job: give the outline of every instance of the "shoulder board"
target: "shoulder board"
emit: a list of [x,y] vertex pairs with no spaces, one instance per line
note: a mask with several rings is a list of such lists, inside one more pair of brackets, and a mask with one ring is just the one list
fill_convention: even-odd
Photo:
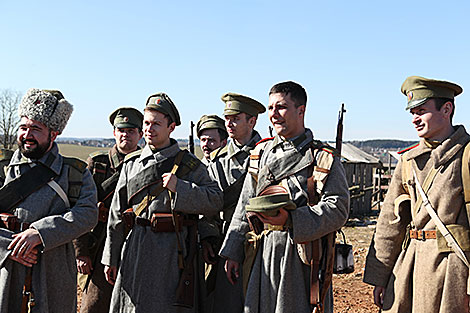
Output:
[[327,146],[323,146],[322,148],[321,146],[321,150],[326,152],[332,155],[333,156],[338,156],[338,151],[335,149],[331,147]]
[[64,163],[76,169],[81,173],[83,173],[85,170],[87,166],[87,163],[77,158],[73,157],[63,157],[64,161]]
[[271,140],[272,140],[276,137],[270,137],[262,139],[255,144],[257,145],[261,143]]
[[138,150],[137,150],[126,155],[124,159],[124,162],[126,162],[130,160],[140,156],[142,152],[142,149]]
[[312,146],[314,149],[318,149],[328,153],[329,154],[335,157],[337,156],[340,157],[338,150],[331,146],[327,143],[322,142],[318,140],[313,140],[312,142]]
[[191,153],[185,153],[181,162],[181,164],[183,164],[188,167],[192,170],[196,168],[201,162],[196,156]]
[[402,154],[412,149],[417,147],[419,145],[419,141],[418,143],[412,145],[397,152],[398,154]]
[[93,152],[89,154],[89,157],[93,159],[93,158],[101,156],[106,156],[108,155],[108,151],[104,150],[99,150],[94,152]]
[[218,157],[226,153],[227,153],[228,149],[228,145],[224,145],[226,146],[217,149],[211,152],[210,157],[211,160],[213,160]]

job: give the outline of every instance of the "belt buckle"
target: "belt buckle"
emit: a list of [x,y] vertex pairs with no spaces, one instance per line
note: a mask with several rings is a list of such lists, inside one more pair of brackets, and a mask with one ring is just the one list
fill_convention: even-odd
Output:
[[426,234],[424,230],[418,230],[417,233],[418,231],[417,235],[418,239],[417,237],[418,240],[426,241]]

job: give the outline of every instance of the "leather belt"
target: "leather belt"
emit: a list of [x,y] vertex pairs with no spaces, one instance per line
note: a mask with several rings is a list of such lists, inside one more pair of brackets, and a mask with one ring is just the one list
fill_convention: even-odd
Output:
[[[145,218],[139,217],[135,217],[135,224],[145,227],[151,227],[152,232],[175,232],[175,228],[171,217],[158,217],[151,220]],[[178,222],[182,226],[188,226],[195,225],[196,221],[188,219],[177,218]]]
[[30,227],[30,223],[23,222],[19,222],[17,216],[14,215],[9,213],[0,213],[0,228],[8,229],[9,230],[15,232],[21,232],[29,228]]
[[436,230],[425,231],[423,230],[410,230],[410,239],[424,240],[429,239],[436,239]]
[[278,231],[287,231],[288,229],[289,228],[284,225],[274,225],[266,223],[264,223],[264,228],[265,230]]

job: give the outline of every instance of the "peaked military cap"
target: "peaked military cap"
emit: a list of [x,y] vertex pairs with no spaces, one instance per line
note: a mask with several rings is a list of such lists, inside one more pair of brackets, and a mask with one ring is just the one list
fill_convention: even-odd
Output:
[[172,101],[169,96],[164,93],[158,93],[150,96],[147,100],[146,104],[146,108],[154,109],[164,114],[168,115],[177,126],[181,125],[180,115],[176,107]]
[[117,109],[109,116],[109,120],[112,125],[117,128],[137,128],[142,129],[143,119],[143,114],[138,110],[134,108],[130,107],[122,107]]
[[225,123],[223,119],[216,115],[203,115],[197,123],[196,128],[197,132],[197,136],[200,137],[201,132],[204,130],[209,129],[220,129],[226,133],[227,133],[225,126]]
[[418,76],[409,76],[404,82],[401,87],[401,92],[407,96],[408,102],[406,109],[407,110],[414,108],[423,104],[430,98],[443,98],[452,99],[463,92],[463,89],[457,84],[445,81],[430,79]]
[[266,111],[265,107],[259,102],[249,97],[235,93],[230,92],[223,95],[221,99],[225,104],[224,115],[233,115],[241,113],[246,113],[252,116],[256,116]]
[[262,213],[268,216],[275,216],[281,207],[287,210],[294,210],[296,207],[295,203],[291,200],[286,188],[282,186],[278,185],[274,185],[266,188],[260,195],[260,196],[249,199],[249,204],[247,204],[245,208],[247,212],[253,212]]

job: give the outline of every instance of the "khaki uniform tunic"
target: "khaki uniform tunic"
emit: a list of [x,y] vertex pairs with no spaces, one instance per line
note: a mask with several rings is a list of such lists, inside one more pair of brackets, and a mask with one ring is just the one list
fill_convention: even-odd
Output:
[[364,281],[373,285],[386,287],[383,312],[450,313],[468,312],[465,302],[467,291],[468,269],[455,253],[439,252],[436,239],[418,240],[412,238],[406,248],[401,248],[407,231],[406,227],[411,222],[417,230],[435,230],[436,227],[423,205],[417,212],[410,212],[416,200],[417,191],[414,186],[414,177],[409,177],[411,203],[402,205],[400,212],[400,222],[389,224],[397,218],[393,212],[395,198],[406,193],[402,183],[402,159],[410,160],[419,180],[422,185],[430,169],[443,165],[442,169],[436,176],[427,194],[431,204],[444,224],[459,224],[468,229],[468,221],[464,203],[461,174],[463,148],[470,139],[463,126],[457,126],[455,132],[435,149],[428,147],[422,140],[418,146],[404,154],[398,164],[378,220],[375,236],[371,244],[366,262]]
[[[29,196],[17,206],[15,213],[21,222],[30,222],[32,227],[38,230],[43,244],[42,251],[38,256],[38,263],[32,267],[32,289],[36,302],[33,312],[47,313],[54,312],[69,313],[76,312],[77,304],[77,271],[72,240],[91,230],[96,224],[98,216],[96,205],[96,189],[89,170],[84,170],[78,202],[72,207],[68,209],[60,197],[50,186],[45,185]],[[12,231],[0,228],[0,312],[19,313],[21,308],[23,286],[25,281],[26,267],[8,258],[12,251],[6,249],[11,242]],[[63,163],[63,158],[58,152],[57,146],[54,142],[52,149],[38,161],[44,164],[49,154],[53,154],[55,158],[50,168],[59,175],[55,180],[66,193],[69,183],[68,177],[69,166]],[[26,158],[17,150],[13,156],[6,178],[6,183],[28,170],[32,161]]]
[[[106,222],[99,221],[96,227],[90,232],[73,241],[76,255],[79,256],[87,256],[91,258],[93,269],[86,291],[83,291],[80,310],[81,313],[93,313],[108,312],[113,286],[106,281],[104,273],[104,267],[101,263],[101,259],[103,251],[106,234]],[[101,186],[103,182],[122,169],[122,165],[125,155],[118,152],[116,144],[108,151],[90,156],[87,161],[89,170],[91,172],[98,191],[98,202],[104,202],[104,206],[109,209],[111,203],[112,197],[105,192]]]
[[[158,174],[163,174],[160,167],[172,167],[174,158],[180,150],[176,141],[172,140],[170,146],[156,152],[152,152],[148,145],[144,147],[140,155],[129,159],[125,161],[116,189],[111,206],[110,215],[108,222],[106,241],[102,259],[103,264],[111,266],[119,266],[117,278],[112,295],[110,312],[142,313],[155,312],[175,313],[184,312],[197,312],[197,302],[192,310],[174,306],[176,289],[180,278],[180,271],[178,264],[177,235],[173,232],[154,232],[148,227],[135,225],[125,238],[124,226],[121,220],[121,214],[129,207],[135,208],[147,194],[146,189],[138,193],[132,203],[128,203],[127,185],[129,181],[140,180],[144,170],[150,167],[155,167]],[[214,214],[221,205],[222,199],[221,192],[216,183],[210,179],[206,167],[199,162],[195,168],[185,176],[178,180],[175,193],[171,199],[166,190],[159,194],[141,214],[142,218],[150,218],[154,212],[169,213],[173,210],[177,212],[192,214]],[[187,230],[185,225],[181,232],[182,241],[186,242]]]
[[[307,129],[301,142],[283,140],[278,135],[267,144],[259,162],[259,170],[258,183],[265,185],[278,184],[277,179],[291,173],[295,173],[287,177],[288,189],[297,208],[289,213],[293,225],[286,231],[270,231],[263,236],[252,269],[249,279],[244,308],[244,313],[311,313],[309,298],[310,287],[309,283],[310,267],[302,262],[297,252],[296,243],[314,240],[340,228],[347,220],[349,205],[349,193],[344,170],[339,159],[335,157],[318,204],[310,208],[307,203],[307,179],[309,175],[309,168],[314,160],[310,148],[313,138],[312,132]],[[241,196],[220,253],[221,256],[242,263],[245,257],[244,250],[245,236],[250,230],[245,213],[245,206],[251,198],[259,194],[257,181],[250,175],[246,176]],[[334,312],[331,303],[327,302],[325,306],[325,312]],[[318,160],[327,151],[317,150],[316,159]]]

